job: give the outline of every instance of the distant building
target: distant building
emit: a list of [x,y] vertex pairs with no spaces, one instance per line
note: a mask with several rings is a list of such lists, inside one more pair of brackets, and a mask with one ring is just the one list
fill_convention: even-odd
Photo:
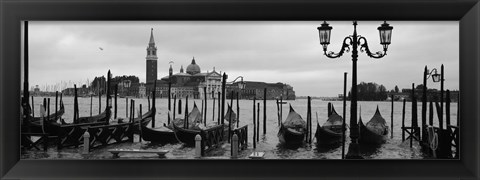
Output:
[[232,96],[231,92],[233,91],[235,93],[239,92],[239,99],[252,99],[254,98],[259,99],[264,99],[264,91],[267,87],[267,99],[280,99],[280,98],[288,100],[295,100],[296,96],[292,86],[280,82],[276,83],[255,82],[253,81],[245,81],[245,89],[240,90],[238,86],[239,81],[231,85],[227,86],[226,91],[227,98],[230,98]]
[[[169,79],[171,83],[171,97],[175,96],[178,98],[184,98],[187,96],[190,98],[199,99],[199,98],[203,99],[205,95],[204,93],[204,89],[206,86],[206,95],[208,99],[210,99],[219,92],[221,92],[221,82],[222,78],[221,74],[215,71],[215,67],[211,72],[207,71],[202,73],[199,66],[193,57],[190,65],[186,66],[188,67],[185,73],[182,65],[178,73],[173,74],[173,69],[170,65],[169,71],[169,75],[161,78],[161,79],[156,81],[157,88],[156,86],[157,97],[164,98],[168,97],[168,93]],[[147,83],[146,88],[148,92],[152,91],[154,84],[152,83]]]
[[[404,88],[406,89],[402,89],[400,93],[388,93],[388,98],[392,95],[394,96],[394,100],[401,100],[406,99],[407,101],[411,101],[411,99],[412,89],[410,89]],[[441,101],[439,100],[440,94],[440,90],[436,89],[427,89],[427,101]],[[457,90],[452,90],[454,91],[450,91],[450,94],[451,102],[458,102],[459,95],[459,91]],[[423,90],[416,89],[415,92],[415,96],[418,102],[422,101],[423,94]],[[444,90],[444,92],[443,97],[446,98],[446,90]]]
[[[80,97],[85,97],[90,96],[89,91],[89,89],[85,87],[87,86],[83,86],[79,88],[77,88],[77,96]],[[74,96],[75,94],[75,88],[67,88],[63,90],[62,89],[62,94],[65,96]]]

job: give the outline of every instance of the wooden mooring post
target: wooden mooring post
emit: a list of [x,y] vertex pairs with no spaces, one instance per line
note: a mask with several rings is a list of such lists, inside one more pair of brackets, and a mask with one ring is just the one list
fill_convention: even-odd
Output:
[[181,115],[182,113],[182,102],[181,97],[179,97],[178,104],[178,114]]
[[139,115],[140,121],[138,122],[139,124],[139,142],[142,142],[142,136],[143,138],[142,133],[143,135],[142,128],[142,120],[141,122],[142,114],[142,104],[139,104],[139,112],[138,117]]
[[345,150],[346,132],[346,98],[347,80],[347,72],[344,72],[344,83],[343,100],[343,114],[342,119],[343,117],[342,130],[342,159],[345,159]]
[[259,134],[260,124],[260,103],[257,103],[257,125],[256,129],[257,133],[256,131],[257,139],[257,143],[259,140],[259,136],[260,132]]
[[218,124],[221,124],[221,116],[222,118],[221,109],[221,98],[222,94],[219,92],[217,93],[218,97],[218,116],[217,114],[218,118],[217,117],[218,121]]
[[434,102],[430,101],[429,110],[429,125],[432,126],[433,126],[433,121],[434,113],[433,106],[434,108],[433,104],[433,103]]
[[207,94],[207,90],[206,92],[207,87],[205,87],[203,88],[204,92],[204,99],[205,103],[204,116],[204,126],[206,126],[207,112],[207,103],[208,105],[207,101],[208,103]]
[[232,89],[230,96],[230,105],[228,105],[229,110],[230,110],[228,123],[229,127],[228,132],[229,133],[228,136],[228,142],[229,144],[231,139],[232,133],[232,125],[234,125],[232,120],[233,108],[233,102],[234,96],[233,98],[234,92]]
[[224,119],[223,117],[225,113],[225,106],[226,90],[226,82],[227,76],[225,72],[223,73],[222,84],[222,96],[221,113],[220,120],[221,118],[221,123],[224,124]]
[[132,99],[131,102],[131,110],[132,110],[130,115],[131,119],[131,122],[134,122],[135,114],[135,100]]
[[253,119],[252,117],[253,121],[253,142],[252,140],[253,144],[253,147],[255,150],[256,146],[256,108],[255,104],[256,99],[254,96],[253,105]]
[[278,126],[280,126],[281,121],[280,117],[280,113],[278,112],[280,112],[279,101],[280,100],[276,99],[277,113],[277,118]]
[[205,115],[204,110],[204,103],[205,103],[203,99],[201,101],[201,110],[200,111],[202,115],[202,119],[204,119],[203,115],[204,116]]
[[50,115],[50,98],[48,98],[47,101],[47,115],[45,116],[49,117]]
[[267,125],[266,120],[267,117],[266,112],[266,106],[267,92],[267,88],[264,88],[263,106],[263,134],[266,134]]
[[[44,142],[44,151],[47,152],[48,148],[49,140],[48,133],[47,133],[43,136]],[[49,119],[50,113],[50,98],[48,98],[47,112],[46,117],[48,117]],[[46,124],[45,117],[43,118],[43,122],[44,126]]]
[[310,137],[311,139],[311,127],[310,129],[311,125],[311,98],[312,97],[308,96],[307,103],[307,120],[306,125],[307,125],[306,129],[307,127],[306,139],[306,143],[307,143],[311,144]]
[[237,104],[236,108],[237,106],[237,129],[239,126],[239,117],[240,113],[239,102],[239,92],[237,92],[236,96],[237,100],[236,98],[237,102],[236,100]]
[[446,125],[448,128],[451,124],[450,117],[450,105],[451,101],[450,96],[450,91],[448,90],[446,90],[446,98],[445,102],[446,100],[445,104],[446,108],[445,106],[446,118]]
[[172,113],[173,115],[173,119],[177,118],[176,117],[176,100],[177,96],[175,94],[174,96],[174,104]]
[[421,144],[424,145],[428,142],[426,130],[427,124],[426,125],[427,116],[426,118],[427,108],[427,82],[428,70],[426,65],[424,69],[423,80],[422,99],[422,111],[421,115],[422,115],[421,134]]
[[74,87],[74,122],[73,120],[74,124],[75,124],[79,123],[77,121],[79,117],[79,113],[78,100],[77,89],[75,84]]
[[[169,75],[168,82],[168,111],[170,112],[171,110],[171,83],[172,85],[171,80]],[[170,124],[171,118],[171,117],[170,113],[168,113],[167,118],[167,124]],[[156,89],[155,90],[156,92]]]
[[92,110],[93,104],[93,94],[91,94],[90,108],[90,116],[94,115],[93,114]]
[[117,100],[118,88],[118,84],[116,84],[115,87],[114,103],[114,119],[118,118],[117,117]]
[[99,98],[99,114],[101,114],[101,99],[100,86],[99,88],[99,94],[98,92]]
[[414,147],[413,146],[413,141],[414,139],[418,141],[420,141],[420,136],[418,124],[417,102],[416,100],[415,93],[415,85],[416,84],[412,83],[412,95],[411,93],[412,109],[411,126],[409,127],[403,127],[402,131],[404,131],[409,134],[408,135],[407,139],[411,138],[410,139],[410,148]]
[[391,139],[393,139],[393,132],[394,126],[393,122],[394,106],[394,96],[392,93],[391,98],[391,129],[390,127],[391,135]]
[[185,110],[184,117],[185,115],[184,121],[185,119],[184,124],[184,128],[187,129],[189,128],[189,122],[188,117],[189,119],[188,114],[188,95],[186,96],[185,105]]
[[283,120],[283,96],[281,96],[280,101],[280,119]]
[[[154,88],[152,92],[152,108],[153,108],[155,113],[156,113],[156,80],[154,83]],[[151,127],[154,128],[155,126],[155,114],[152,116],[152,120]],[[174,113],[172,114],[175,114],[175,110]],[[149,109],[150,111],[150,108]]]
[[406,99],[403,99],[403,103],[402,116],[402,141],[405,141],[405,130],[404,132],[405,124],[405,113],[406,103]]
[[126,114],[125,118],[128,118],[128,98],[124,99],[126,100],[126,105],[125,103],[126,107]]
[[[32,102],[31,106],[32,110],[32,117],[35,117],[35,114],[34,111],[35,113],[34,108],[34,104],[35,106],[34,101],[34,96],[31,96]],[[458,115],[457,114],[457,116],[458,116]],[[458,121],[457,120],[457,122],[458,122]]]
[[58,104],[58,91],[56,91],[55,96],[55,119],[57,119]]

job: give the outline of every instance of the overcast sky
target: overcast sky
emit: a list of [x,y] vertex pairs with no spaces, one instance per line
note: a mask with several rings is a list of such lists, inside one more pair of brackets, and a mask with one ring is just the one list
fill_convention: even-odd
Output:
[[[65,22],[59,21],[30,21],[29,26],[30,85],[51,85],[63,82],[85,83],[97,76],[105,75],[110,68],[114,76],[125,75],[137,75],[141,82],[145,82],[146,54],[151,28],[153,28],[158,58],[158,78],[168,75],[169,61],[173,61],[174,74],[178,72],[182,64],[186,68],[193,56],[203,72],[214,70],[225,72],[230,76],[228,82],[241,75],[247,81],[282,82],[293,86],[297,96],[336,96],[343,92],[343,73],[348,72],[348,89],[351,85],[351,72],[352,68],[351,53],[345,53],[341,58],[330,59],[323,55],[323,51],[319,41],[317,27],[323,22],[319,21],[164,21],[114,22],[94,21],[90,22],[76,21]],[[445,64],[445,89],[459,90],[459,29],[457,21],[431,22],[419,22],[387,21],[393,27],[392,42],[385,57],[381,59],[370,58],[364,53],[359,53],[358,68],[358,82],[374,82],[384,85],[389,91],[397,85],[401,88],[411,88],[411,83],[421,84],[424,66],[440,69],[441,64]],[[332,28],[331,43],[327,50],[338,52],[345,37],[353,33],[352,21],[328,21]],[[375,52],[382,49],[377,28],[383,21],[358,21],[357,33],[367,38],[370,49]],[[439,89],[439,85],[429,80],[429,87]]]

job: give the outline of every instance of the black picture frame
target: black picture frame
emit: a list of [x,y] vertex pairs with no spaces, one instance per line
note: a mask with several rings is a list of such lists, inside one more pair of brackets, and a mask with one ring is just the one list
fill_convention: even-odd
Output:
[[[217,0],[184,0],[178,1],[164,0],[156,1],[144,0],[140,1],[78,0],[1,0],[0,5],[1,30],[0,35],[1,46],[0,77],[0,177],[6,179],[64,179],[69,178],[88,179],[133,179],[154,178],[161,179],[250,179],[254,178],[271,179],[386,179],[476,179],[480,178],[479,153],[479,122],[480,64],[480,5],[477,0],[345,0]],[[201,160],[46,160],[20,160],[19,121],[20,117],[21,55],[21,20],[307,20],[312,21],[335,20],[438,20],[459,21],[460,29],[460,102],[461,129],[460,134],[461,160],[266,160]]]

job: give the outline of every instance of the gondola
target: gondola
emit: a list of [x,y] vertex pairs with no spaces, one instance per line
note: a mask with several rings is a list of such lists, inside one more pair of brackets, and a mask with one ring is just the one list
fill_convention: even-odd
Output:
[[79,117],[77,120],[78,121],[74,124],[94,123],[108,123],[108,119],[109,120],[111,115],[111,111],[110,108],[106,108],[102,113],[94,116]]
[[388,127],[386,126],[386,122],[384,118],[381,115],[377,106],[376,112],[369,122],[366,124],[363,123],[361,118],[360,116],[359,127],[360,135],[359,139],[359,143],[362,144],[373,144],[377,145],[381,144],[385,142],[385,137],[387,136],[388,132]]
[[[142,137],[145,141],[149,141],[152,143],[165,144],[172,143],[177,143],[179,142],[172,127],[167,127],[165,124],[161,127],[153,127],[154,124],[152,122],[152,127],[148,127],[147,124],[142,123]],[[151,121],[155,115],[156,110],[155,103],[155,91],[153,91],[152,103],[153,105],[151,111],[153,111],[153,114],[151,119],[150,117]],[[154,85],[154,89],[156,89],[156,82]]]
[[171,123],[170,126],[174,131],[178,140],[185,144],[187,147],[191,147],[195,146],[195,135],[200,134],[202,129],[204,129],[204,128],[201,123],[202,123],[202,115],[195,104],[194,103],[194,107],[192,110],[188,115],[188,122],[186,125],[184,119],[178,118],[174,119]]
[[197,134],[201,134],[203,130],[205,130],[209,128],[213,128],[224,127],[224,125],[223,124],[217,125],[215,125],[211,127],[207,127],[203,126],[202,121],[202,115],[198,109],[196,105],[194,105],[194,107],[192,111],[188,114],[188,129],[184,123],[184,119],[182,119],[178,118],[173,121],[172,121],[171,125],[173,128],[175,133],[178,140],[185,144],[185,146],[190,147],[194,147],[195,145],[195,137]]
[[317,145],[324,146],[328,146],[340,144],[342,141],[342,137],[343,133],[342,132],[343,118],[337,114],[332,104],[332,110],[327,114],[330,114],[326,122],[321,126],[320,125],[317,120],[317,127],[316,131],[315,136],[317,140]]
[[[62,117],[65,112],[65,110],[64,106],[63,101],[60,101],[60,109],[55,113],[53,113],[45,117],[47,122],[55,122]],[[30,122],[34,124],[39,124],[42,119],[43,121],[43,117],[30,117]]]
[[56,135],[59,129],[68,129],[75,128],[75,126],[94,126],[105,125],[109,124],[109,120],[111,115],[111,111],[110,108],[106,108],[105,111],[100,114],[94,116],[82,117],[78,118],[78,123],[66,123],[63,119],[59,119],[62,121],[60,122],[51,122],[46,124],[45,128],[45,132],[46,132],[52,135]]
[[290,106],[290,111],[285,121],[281,123],[280,122],[280,127],[279,131],[277,135],[279,138],[280,143],[284,145],[288,148],[296,148],[304,144],[307,130],[306,127],[306,123],[299,114],[295,112],[291,105]]
[[[56,123],[63,115],[65,111],[64,106],[62,100],[60,103],[60,109],[56,112],[58,113],[53,113],[47,116],[48,117],[31,117],[29,126],[30,130],[28,130],[32,133],[43,133],[44,130],[42,130],[42,125],[44,122],[48,124],[51,123]],[[45,118],[45,122],[43,119]],[[41,108],[43,108],[42,106]]]
[[151,128],[147,126],[149,122],[151,122],[156,111],[155,106],[153,106],[151,110],[142,116],[145,119],[138,119],[138,118],[133,122],[136,122],[134,127],[137,131],[139,122],[141,122],[142,125],[141,130],[141,135],[143,140],[152,142],[153,143],[165,144],[170,143],[177,143],[178,141],[176,137],[175,132],[170,128],[166,127],[166,124],[162,127],[156,127]]
[[165,144],[172,143],[170,144],[178,143],[179,141],[176,136],[174,130],[173,130],[169,128],[164,125],[163,127],[149,128],[151,127],[142,127],[142,137],[145,141],[149,141],[153,143]]

